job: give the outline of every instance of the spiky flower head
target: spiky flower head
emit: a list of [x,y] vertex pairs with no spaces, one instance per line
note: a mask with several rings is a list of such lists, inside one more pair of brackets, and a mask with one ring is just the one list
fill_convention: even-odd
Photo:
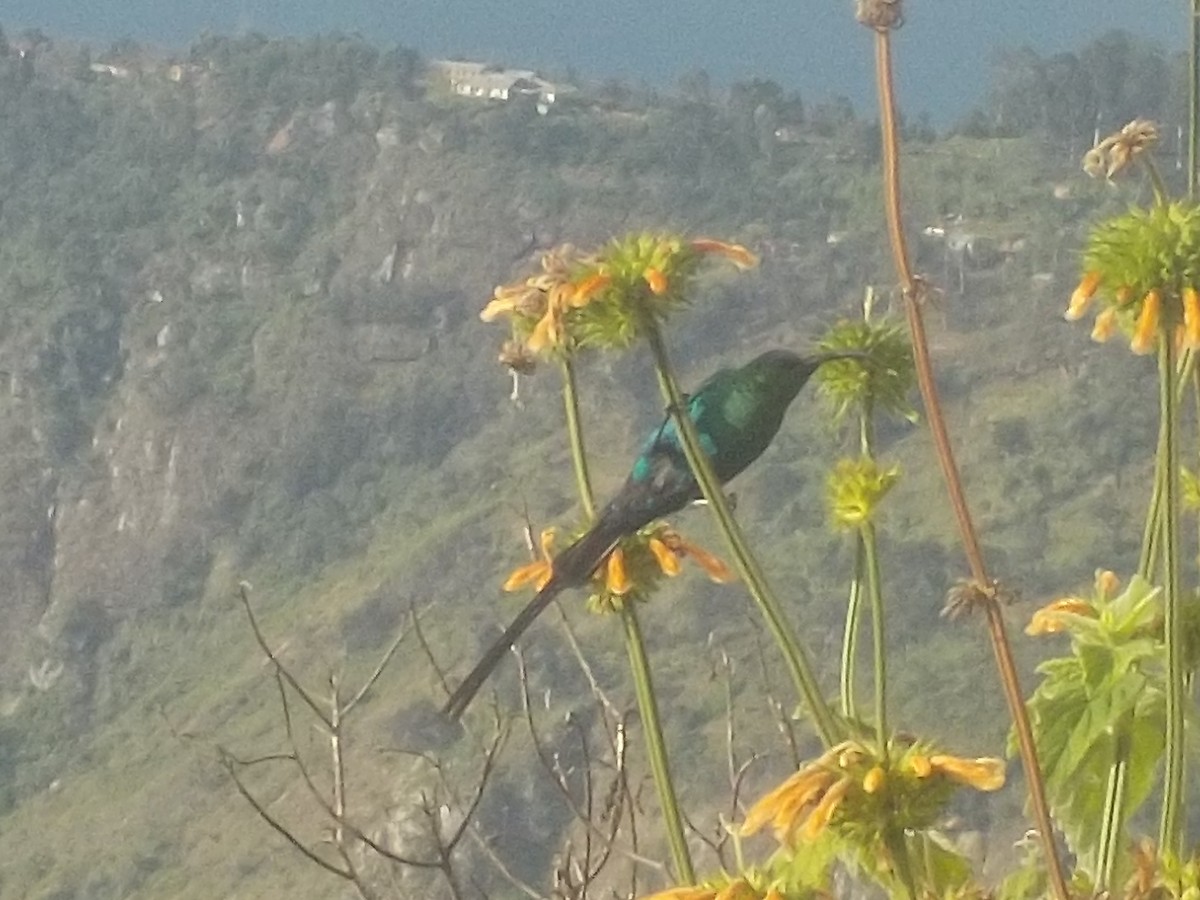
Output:
[[907,399],[915,383],[915,370],[909,341],[901,329],[884,321],[871,322],[848,319],[836,323],[816,345],[821,352],[849,350],[861,351],[868,356],[866,360],[851,359],[831,361],[821,366],[815,376],[820,394],[832,409],[835,422],[856,411],[874,410],[897,415],[914,422],[918,415]]
[[841,459],[829,476],[827,496],[833,525],[840,530],[855,530],[873,521],[879,503],[900,478],[899,466],[883,468],[872,458],[862,457],[857,459]]
[[891,740],[885,754],[864,743],[851,740],[839,744],[799,770],[749,808],[739,834],[751,835],[770,825],[777,841],[786,846],[815,839],[830,827],[864,847],[881,847],[886,829],[915,830],[930,828],[942,813],[956,785],[966,785],[982,791],[997,791],[1004,783],[1005,764],[996,758],[970,759],[938,753],[928,744]]
[[[584,347],[623,348],[642,335],[648,322],[659,322],[690,299],[690,286],[703,258],[713,255],[724,257],[743,270],[757,264],[757,257],[743,246],[707,238],[690,239],[668,234],[635,234],[613,241],[595,253],[585,253],[566,243],[542,255],[540,271],[496,288],[480,317],[489,322],[506,315],[511,321],[514,340],[532,354],[564,354]],[[510,347],[502,362],[516,357]]]
[[1098,301],[1101,307],[1091,336],[1102,342],[1118,331],[1128,334],[1132,351],[1141,354],[1153,352],[1162,337],[1170,337],[1186,348],[1200,348],[1200,296],[1195,285],[1200,284],[1200,207],[1190,202],[1178,201],[1134,210],[1098,224],[1091,233],[1084,255],[1084,274],[1072,295],[1065,317],[1077,321]]
[[613,240],[596,254],[594,268],[598,280],[596,298],[575,316],[575,329],[580,345],[602,348],[624,348],[643,335],[648,324],[661,322],[691,300],[694,280],[704,258],[715,255],[726,259],[742,270],[757,265],[757,257],[743,246],[707,238],[687,239],[675,234],[637,233]]

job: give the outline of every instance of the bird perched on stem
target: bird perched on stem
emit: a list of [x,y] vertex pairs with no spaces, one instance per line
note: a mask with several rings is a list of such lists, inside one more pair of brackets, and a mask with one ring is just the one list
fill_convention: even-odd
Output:
[[[690,467],[674,420],[669,416],[647,438],[622,488],[600,512],[587,532],[553,559],[551,576],[456,689],[443,710],[458,719],[504,655],[543,610],[564,589],[583,586],[620,539],[702,497],[702,491]],[[737,369],[722,369],[710,377],[687,400],[686,413],[696,427],[701,445],[722,484],[741,473],[765,451],[780,428],[786,409],[819,366],[832,360],[864,357],[857,351],[830,352],[804,357],[786,350],[771,350]]]

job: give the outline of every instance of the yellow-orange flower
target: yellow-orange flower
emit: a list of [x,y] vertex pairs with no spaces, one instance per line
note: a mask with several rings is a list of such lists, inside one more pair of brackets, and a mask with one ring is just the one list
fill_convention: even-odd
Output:
[[869,794],[876,794],[886,783],[886,774],[884,770],[881,766],[875,765],[867,774],[863,780],[863,790]]
[[812,813],[805,821],[802,832],[804,837],[809,840],[815,839],[826,827],[839,806],[842,802],[853,783],[849,777],[843,777],[830,787],[824,794]]
[[666,292],[668,288],[668,280],[661,270],[657,268],[651,267],[646,269],[643,275],[651,292],[657,296],[660,296]]
[[1133,337],[1131,341],[1131,349],[1134,353],[1143,354],[1151,352],[1155,347],[1159,327],[1161,308],[1161,296],[1158,290],[1150,290],[1142,301],[1142,307],[1137,320]]
[[1188,349],[1200,349],[1200,294],[1195,287],[1188,286],[1183,289],[1182,294],[1184,341],[1184,347]]
[[734,575],[722,560],[698,546],[687,541],[672,528],[664,526],[649,538],[648,545],[662,572],[672,578],[681,571],[680,561],[684,558],[691,558],[716,583],[727,583],[734,580]]
[[721,886],[717,885],[697,886],[678,886],[639,899],[642,900],[782,900],[781,894],[773,887],[764,894],[762,890],[756,887],[744,876]]
[[1082,317],[1090,306],[1100,284],[1100,273],[1092,271],[1085,274],[1071,295],[1069,306],[1064,316],[1067,320],[1074,321]]
[[532,583],[536,590],[541,590],[549,581],[553,574],[553,566],[551,552],[554,543],[555,533],[553,528],[547,528],[540,534],[541,559],[522,566],[513,571],[503,585],[503,590],[510,592]]
[[1091,333],[1091,339],[1099,343],[1103,343],[1110,339],[1117,331],[1117,315],[1115,307],[1108,307],[1100,312],[1096,317],[1093,329]]
[[1070,615],[1095,617],[1095,610],[1088,601],[1075,597],[1068,597],[1059,599],[1036,611],[1025,630],[1026,634],[1032,636],[1057,633],[1067,630]]
[[940,754],[929,756],[929,762],[933,770],[956,782],[972,787],[977,790],[989,792],[999,790],[1005,784],[1005,765],[1003,761],[995,758],[983,758],[969,759]]
[[769,824],[777,841],[788,844],[801,823],[801,816],[815,802],[838,780],[838,775],[826,766],[828,754],[796,772],[778,787],[764,796],[747,811],[746,817],[740,828],[740,834],[744,836],[755,834]]
[[720,255],[730,260],[740,269],[752,268],[758,264],[758,257],[744,246],[709,238],[699,238],[691,241],[691,247],[702,253]]
[[622,596],[628,593],[633,586],[628,574],[625,562],[625,554],[621,547],[616,547],[607,558],[605,584],[608,592],[617,596]]

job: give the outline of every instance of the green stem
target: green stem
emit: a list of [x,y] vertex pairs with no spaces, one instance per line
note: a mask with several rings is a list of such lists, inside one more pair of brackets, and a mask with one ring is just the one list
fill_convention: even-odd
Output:
[[875,696],[875,721],[878,746],[881,757],[886,757],[888,744],[887,713],[887,691],[884,611],[880,580],[880,571],[874,526],[869,522],[860,528],[866,561],[867,587],[872,612]]
[[572,360],[568,357],[563,357],[561,361],[564,406],[572,460],[580,500],[589,521],[595,519],[595,502],[584,445],[579,412],[577,381]]
[[1148,582],[1153,581],[1158,548],[1158,538],[1161,533],[1162,465],[1163,456],[1162,431],[1160,426],[1159,445],[1156,451],[1152,493],[1144,527],[1142,545],[1137,572]]
[[1097,891],[1104,895],[1111,888],[1120,847],[1120,836],[1124,827],[1124,815],[1126,802],[1129,759],[1129,740],[1122,722],[1122,732],[1118,738],[1109,775],[1097,857]]
[[[640,627],[632,606],[627,604],[620,610],[643,730],[652,774],[659,798],[678,882],[682,884],[695,884],[695,873],[683,829],[682,817],[670,772],[668,757],[653,686],[651,672]],[[579,412],[577,384],[573,364],[569,358],[564,358],[561,365],[566,419],[574,471],[581,503],[590,522],[594,520],[596,512],[594,494],[591,485]]]
[[621,614],[643,729],[646,737],[648,756],[665,822],[677,883],[690,885],[696,882],[695,873],[684,833],[683,824],[670,771],[657,703],[639,621],[631,604],[625,604],[621,610]]
[[782,651],[794,684],[808,706],[815,729],[826,748],[832,746],[840,731],[823,697],[811,663],[783,615],[781,605],[771,589],[733,516],[722,488],[700,443],[694,424],[685,413],[685,400],[674,377],[668,354],[656,323],[648,317],[643,322],[654,361],[662,394],[679,433],[686,456],[703,494],[727,541],[736,569],[765,617],[769,629]]
[[1164,334],[1159,341],[1162,469],[1161,474],[1163,504],[1161,548],[1165,590],[1165,616],[1164,623],[1167,663],[1166,712],[1166,766],[1164,780],[1164,794],[1159,841],[1161,850],[1178,853],[1181,847],[1182,833],[1181,810],[1184,786],[1184,705],[1186,701],[1184,678],[1182,605],[1178,537],[1180,489],[1179,481],[1178,406],[1175,385],[1174,341]]
[[848,602],[842,649],[840,679],[840,690],[841,712],[844,718],[851,719],[856,718],[855,691],[855,677],[857,650],[857,637],[862,601],[865,561],[865,556],[861,534],[855,536],[855,561]]
[[1190,49],[1189,66],[1189,128],[1187,190],[1189,199],[1195,199],[1197,186],[1198,146],[1200,146],[1200,0],[1192,0],[1191,7]]

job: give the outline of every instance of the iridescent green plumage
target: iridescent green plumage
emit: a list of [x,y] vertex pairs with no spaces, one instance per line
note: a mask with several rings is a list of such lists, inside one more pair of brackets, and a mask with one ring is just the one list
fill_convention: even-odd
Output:
[[[484,655],[447,702],[444,711],[458,718],[508,649],[562,590],[583,585],[620,539],[702,497],[702,493],[688,463],[674,420],[669,416],[646,439],[626,481],[614,498],[600,511],[592,528],[553,560],[553,576]],[[862,356],[852,351],[802,357],[789,351],[777,350],[764,353],[741,368],[720,370],[703,383],[688,399],[687,411],[720,482],[725,483],[740,473],[764,452],[779,430],[787,408],[820,364],[830,360]]]

